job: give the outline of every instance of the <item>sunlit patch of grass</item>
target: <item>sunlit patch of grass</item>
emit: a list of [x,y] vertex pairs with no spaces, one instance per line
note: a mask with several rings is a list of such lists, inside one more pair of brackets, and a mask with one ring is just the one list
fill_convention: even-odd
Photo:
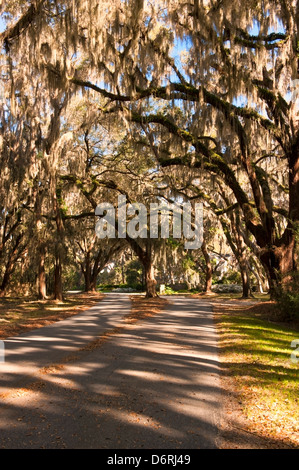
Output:
[[221,354],[226,374],[232,377],[241,400],[247,417],[251,424],[260,434],[277,438],[293,446],[299,446],[299,364],[291,362],[291,341],[299,337],[299,331],[297,325],[287,326],[264,318],[275,318],[275,305],[269,301],[268,305],[256,305],[252,307],[237,306],[233,308],[226,306],[215,305],[215,316],[220,334]]
[[242,293],[227,293],[211,292],[207,294],[203,292],[199,292],[197,293],[192,293],[191,296],[194,297],[204,298],[215,301],[223,299],[224,300],[236,300],[249,301],[268,302],[270,299],[270,295],[266,293],[254,293],[253,297],[251,297],[247,299],[243,299],[242,297]]

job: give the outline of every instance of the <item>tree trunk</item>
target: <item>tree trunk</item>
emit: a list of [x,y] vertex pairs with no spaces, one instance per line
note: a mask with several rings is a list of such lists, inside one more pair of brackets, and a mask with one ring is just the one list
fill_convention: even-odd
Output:
[[44,301],[47,297],[46,283],[45,262],[45,247],[41,245],[40,250],[38,274],[38,298]]
[[84,273],[85,286],[84,289],[85,292],[90,292],[91,288],[90,285],[90,272],[89,270],[85,270]]
[[63,300],[62,279],[62,272],[61,257],[57,252],[55,260],[54,279],[54,300],[64,301]]
[[5,271],[4,274],[0,288],[0,297],[4,296],[10,280],[12,274],[15,268],[16,264],[17,261],[19,257],[24,250],[25,246],[21,246],[21,242],[23,238],[24,234],[22,233],[17,236],[12,250],[9,254],[9,257],[5,267]]
[[5,295],[5,293],[8,286],[11,275],[14,269],[14,264],[10,259],[6,265],[5,271],[0,288],[0,297],[6,296]]
[[207,250],[206,244],[204,240],[201,247],[201,248],[205,261],[206,266],[205,273],[205,287],[204,292],[208,294],[211,293],[212,289],[212,266],[210,256]]
[[156,282],[153,262],[152,249],[152,244],[150,239],[146,239],[146,244],[144,248],[141,247],[135,239],[130,237],[127,234],[127,240],[135,253],[138,257],[143,266],[144,270],[144,276],[146,291],[146,297],[149,298],[157,297],[158,295],[156,291]]
[[90,284],[90,291],[92,292],[96,292],[97,288],[97,276],[92,276]]
[[249,278],[246,260],[245,259],[244,261],[243,256],[239,260],[239,264],[242,282],[242,298],[249,298],[251,295],[250,276]]
[[57,235],[55,251],[55,259],[54,282],[54,299],[57,300],[63,301],[62,278],[62,255],[64,251],[64,246],[63,242],[64,234],[64,228],[61,209],[60,207],[61,199],[61,188],[57,188],[57,181],[55,181],[56,189],[54,195],[54,206],[56,227],[57,231]]
[[247,246],[244,239],[241,227],[241,223],[242,225],[240,214],[237,209],[234,214],[230,214],[230,219],[231,223],[232,231],[234,235],[235,242],[234,244],[231,236],[229,243],[239,265],[240,272],[242,281],[242,298],[248,298],[252,295],[250,282],[250,278],[248,270],[247,260],[247,256],[246,252]]
[[157,292],[156,291],[156,282],[155,278],[154,267],[151,261],[152,260],[147,260],[143,263],[145,275],[146,295],[147,298],[153,298],[158,296]]
[[38,300],[39,299],[43,300],[47,298],[46,280],[45,267],[45,262],[46,250],[44,240],[43,226],[41,212],[42,202],[44,194],[40,190],[37,181],[34,192],[35,198],[35,213],[36,235],[36,242],[37,240],[36,249],[36,255],[38,259],[37,285]]
[[271,230],[266,231],[266,236],[260,239],[256,236],[256,240],[261,249],[261,254],[260,259],[267,273],[269,280],[270,297],[274,299],[278,297],[283,289],[287,286],[293,272],[298,270],[298,261],[296,258],[296,235],[295,230],[298,229],[299,219],[299,135],[298,132],[287,156],[289,164],[289,205],[288,224],[281,238],[277,239]]
[[91,286],[91,269],[90,256],[90,252],[87,252],[85,259],[85,268],[83,271],[85,282],[85,292],[90,292]]
[[94,292],[96,291],[97,281],[97,275],[89,269],[84,271],[85,287],[84,291],[87,292]]
[[90,252],[89,251],[86,255],[85,268],[83,271],[85,280],[85,292],[96,292],[98,274],[102,268],[102,265],[99,266],[100,255],[99,257],[98,255],[94,261],[93,267],[90,256]]
[[124,262],[122,258],[121,265],[121,270],[122,284],[125,284],[125,277],[124,266]]
[[268,274],[269,282],[269,290],[271,299],[276,299],[280,294],[283,287],[287,285],[291,275],[295,270],[295,235],[293,232],[293,236],[290,235],[286,243],[282,243],[279,247],[272,247],[272,249],[266,250],[263,251],[260,258]]
[[264,269],[263,267],[259,265],[254,255],[252,255],[249,260],[248,265],[248,267],[251,273],[255,276],[257,284],[257,292],[262,294],[268,291],[269,289],[269,284],[267,278],[267,273],[263,273]]

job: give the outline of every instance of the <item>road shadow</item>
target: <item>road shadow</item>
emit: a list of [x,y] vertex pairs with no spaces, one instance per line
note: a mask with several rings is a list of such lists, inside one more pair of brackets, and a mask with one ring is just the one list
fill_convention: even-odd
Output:
[[[221,393],[217,352],[217,344],[210,306],[187,299],[180,299],[158,315],[134,325],[129,325],[107,341],[91,350],[81,351],[80,360],[62,364],[55,364],[26,389],[16,390],[1,403],[2,411],[0,445],[4,448],[108,448],[115,449],[150,448],[155,449],[174,448],[217,448],[221,407]],[[59,330],[59,335],[63,336],[64,332]]]

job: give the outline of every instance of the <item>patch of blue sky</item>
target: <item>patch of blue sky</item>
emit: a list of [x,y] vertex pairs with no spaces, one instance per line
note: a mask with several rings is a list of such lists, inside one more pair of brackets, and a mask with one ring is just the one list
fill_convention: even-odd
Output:
[[[282,21],[278,18],[277,17],[277,22],[275,26],[269,26],[267,33],[268,35],[272,33],[285,33],[285,29]],[[259,32],[260,34],[261,27],[260,23],[257,19],[253,19],[253,21],[252,26],[247,29],[247,31],[250,35],[254,36],[258,36]],[[270,16],[270,12],[268,10],[265,14],[265,18],[266,17]]]
[[[175,65],[179,71],[186,80],[188,80],[188,78],[185,74],[184,69],[182,65],[182,60],[184,52],[188,52],[192,46],[192,40],[190,36],[186,36],[182,38],[180,38],[176,37],[174,40],[174,44],[170,55],[174,60]],[[177,75],[174,70],[168,78],[169,78],[171,82],[176,82],[178,79]]]
[[6,28],[6,23],[0,15],[0,33],[2,33]]

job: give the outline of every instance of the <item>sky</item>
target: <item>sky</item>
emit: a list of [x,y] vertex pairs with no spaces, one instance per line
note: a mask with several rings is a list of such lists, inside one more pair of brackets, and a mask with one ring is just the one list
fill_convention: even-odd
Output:
[[3,32],[5,29],[5,23],[1,17],[0,15],[0,32]]
[[[180,40],[179,39],[175,45],[174,55],[173,53],[173,55],[176,60],[176,62],[179,61],[180,54],[184,49],[188,48],[188,41],[184,40],[184,41]],[[256,35],[257,35],[259,31],[259,27],[257,23],[258,22],[255,22],[251,30],[248,30],[249,34]],[[5,22],[1,16],[0,14],[0,33],[4,31],[6,26]],[[283,32],[283,25],[281,24],[280,23],[276,29],[276,32]],[[291,93],[286,97],[288,102],[291,97]],[[240,103],[239,101],[238,105],[242,105],[241,101]],[[269,33],[273,32],[274,30],[269,31]]]

